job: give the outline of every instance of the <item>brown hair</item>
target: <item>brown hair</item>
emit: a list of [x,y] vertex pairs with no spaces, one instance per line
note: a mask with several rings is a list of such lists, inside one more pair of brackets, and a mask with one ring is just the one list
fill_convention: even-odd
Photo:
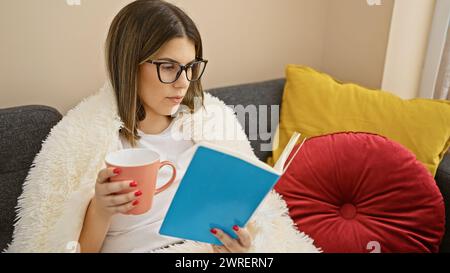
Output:
[[[145,112],[138,94],[138,76],[139,66],[151,58],[165,43],[174,38],[187,37],[195,43],[196,58],[202,58],[203,54],[201,36],[195,24],[186,13],[172,4],[159,0],[137,0],[127,5],[116,15],[111,24],[105,46],[106,64],[109,78],[116,95],[119,114],[124,124],[124,128],[120,130],[120,134],[125,137],[134,147],[138,138],[137,133],[137,123],[145,118]],[[195,97],[200,97],[203,106],[203,90],[200,81],[191,82],[183,103],[193,112]]]

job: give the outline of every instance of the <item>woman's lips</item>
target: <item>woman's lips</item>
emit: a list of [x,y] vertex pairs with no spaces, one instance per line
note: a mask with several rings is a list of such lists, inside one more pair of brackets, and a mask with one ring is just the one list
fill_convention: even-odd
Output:
[[167,97],[168,100],[175,104],[180,104],[182,101],[184,97],[180,96],[176,96],[172,97]]

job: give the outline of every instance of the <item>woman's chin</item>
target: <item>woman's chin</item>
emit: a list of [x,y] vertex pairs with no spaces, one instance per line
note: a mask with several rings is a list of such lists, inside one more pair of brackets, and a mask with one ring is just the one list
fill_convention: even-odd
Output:
[[168,112],[170,113],[167,115],[173,115],[177,112],[180,107],[180,105],[176,105],[172,107],[171,107]]

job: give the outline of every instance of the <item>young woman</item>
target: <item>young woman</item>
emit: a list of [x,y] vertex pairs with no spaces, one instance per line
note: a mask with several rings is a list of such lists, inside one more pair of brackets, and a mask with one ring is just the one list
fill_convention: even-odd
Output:
[[[216,98],[203,93],[201,81],[207,62],[203,57],[201,37],[193,21],[178,7],[160,0],[138,0],[124,7],[112,22],[106,43],[106,60],[109,79],[99,93],[85,100],[67,114],[59,124],[53,129],[37,157],[24,185],[24,191],[19,200],[19,212],[12,244],[8,251],[72,251],[75,244],[83,252],[140,252],[169,251],[218,252],[281,251],[317,251],[308,237],[296,230],[291,219],[286,215],[286,208],[281,198],[272,192],[247,227],[233,227],[238,239],[234,239],[216,227],[210,232],[222,242],[223,246],[210,245],[183,241],[159,235],[158,232],[174,194],[194,151],[193,145],[205,141],[229,147],[251,156],[255,156],[247,139],[232,110]],[[168,190],[155,196],[152,209],[143,215],[133,216],[124,214],[138,204],[140,192],[136,191],[126,194],[115,194],[125,189],[133,189],[136,185],[131,181],[108,183],[109,178],[120,173],[120,169],[106,168],[104,164],[105,155],[109,152],[132,147],[144,147],[157,151],[163,160],[170,160],[176,164],[178,177]],[[167,175],[162,171],[161,178]]]

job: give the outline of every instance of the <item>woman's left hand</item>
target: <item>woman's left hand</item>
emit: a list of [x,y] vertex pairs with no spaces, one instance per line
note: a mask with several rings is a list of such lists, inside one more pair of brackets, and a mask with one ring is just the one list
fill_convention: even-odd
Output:
[[241,228],[235,225],[233,228],[234,232],[238,235],[238,239],[234,239],[221,230],[216,228],[211,229],[211,233],[219,239],[223,244],[224,246],[212,245],[213,251],[216,253],[242,253],[247,252],[250,248],[252,241],[251,235],[246,228]]

